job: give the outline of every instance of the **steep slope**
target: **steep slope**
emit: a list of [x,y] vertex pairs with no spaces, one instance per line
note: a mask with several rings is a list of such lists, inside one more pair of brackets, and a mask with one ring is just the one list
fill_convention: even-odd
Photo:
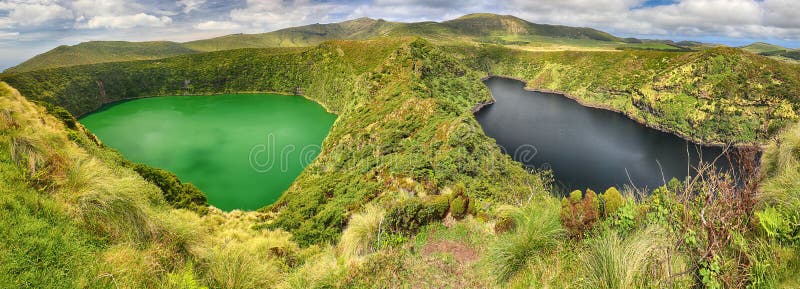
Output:
[[339,115],[316,160],[306,168],[284,195],[267,210],[277,215],[262,226],[289,230],[299,244],[306,245],[330,242],[336,239],[347,222],[348,217],[376,198],[386,201],[397,197],[398,192],[435,196],[459,184],[467,187],[469,197],[487,200],[508,200],[544,187],[537,174],[529,174],[496,147],[491,139],[484,135],[471,113],[473,105],[491,100],[488,90],[480,81],[480,76],[425,40],[419,39],[397,38],[392,40],[330,41],[310,49],[242,49],[181,56],[154,61],[142,61],[88,65],[1,76],[28,97],[63,106],[77,115],[94,110],[105,102],[127,98],[156,95],[195,94],[268,91],[290,93],[301,92]]
[[[480,78],[492,73],[528,79],[531,87],[563,90],[590,104],[609,104],[624,111],[659,116],[677,101],[717,101],[712,114],[747,122],[763,118],[785,120],[785,116],[764,114],[755,107],[796,107],[798,69],[732,48],[689,53],[640,51],[610,52],[526,52],[493,45],[437,46],[424,39],[329,41],[312,48],[243,49],[178,56],[159,60],[97,64],[0,75],[30,99],[45,100],[47,109],[29,101],[0,82],[0,237],[0,283],[1,287],[160,288],[521,288],[530,286],[611,288],[662,287],[692,288],[710,284],[719,287],[797,288],[797,207],[759,208],[755,217],[743,201],[754,192],[717,175],[682,183],[676,180],[640,198],[610,189],[603,194],[575,191],[560,201],[548,191],[547,172],[529,172],[500,151],[491,138],[486,137],[472,115],[474,105],[492,100]],[[277,203],[258,212],[220,212],[210,208],[205,216],[171,207],[166,194],[137,173],[123,157],[100,144],[69,115],[52,105],[63,105],[76,114],[92,110],[107,101],[151,95],[256,91],[300,92],[340,115],[316,158]],[[782,194],[795,180],[797,132],[795,128],[765,155],[769,189],[778,192],[770,205],[797,199],[796,193]],[[719,137],[735,137],[736,127],[710,126]],[[682,133],[680,124],[645,119]],[[749,110],[728,110],[735,103]]]
[[162,41],[154,42],[97,41],[96,41],[82,43],[72,46],[61,46],[32,58],[14,67],[7,69],[6,72],[18,72],[77,65],[121,61],[156,59],[198,52],[179,43]]

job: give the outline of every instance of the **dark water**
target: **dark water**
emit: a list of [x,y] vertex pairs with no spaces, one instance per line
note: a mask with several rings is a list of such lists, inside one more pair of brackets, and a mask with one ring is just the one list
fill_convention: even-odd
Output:
[[192,183],[205,192],[210,204],[224,210],[241,209],[252,210],[274,202],[291,184],[300,173],[319,153],[321,144],[336,118],[316,103],[299,96],[244,94],[245,95],[177,96],[140,99],[115,104],[81,118],[81,122],[100,138],[104,143],[118,150],[128,159],[174,172],[182,181]]
[[[596,191],[602,191],[611,186],[631,185],[631,180],[636,187],[656,188],[673,177],[684,179],[687,175],[687,164],[697,165],[700,156],[708,163],[723,152],[721,147],[702,147],[686,141],[674,135],[645,127],[621,114],[604,110],[586,107],[563,95],[525,91],[523,82],[502,78],[491,78],[485,82],[497,102],[484,108],[475,115],[486,134],[496,139],[497,143],[516,160],[528,166],[552,169],[558,186],[566,190],[591,188]],[[727,160],[717,162],[720,167],[726,167]],[[687,161],[687,147],[692,159]]]

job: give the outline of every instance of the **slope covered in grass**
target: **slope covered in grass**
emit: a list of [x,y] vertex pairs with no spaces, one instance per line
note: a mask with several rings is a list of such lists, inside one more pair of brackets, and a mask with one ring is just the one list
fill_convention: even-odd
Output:
[[179,43],[163,41],[151,42],[98,41],[90,41],[71,46],[64,45],[34,57],[16,66],[5,70],[8,72],[18,72],[77,65],[121,61],[156,59],[198,52]]
[[360,40],[393,37],[421,37],[439,43],[494,43],[530,49],[573,50],[588,50],[639,49],[678,50],[678,48],[656,41],[643,41],[631,39],[622,39],[595,29],[531,23],[515,16],[488,14],[471,14],[456,19],[442,22],[425,22],[409,23],[391,22],[380,19],[361,18],[337,23],[316,24],[287,28],[271,32],[255,34],[235,34],[183,43],[167,42],[142,42],[98,41],[82,43],[74,46],[62,46],[35,57],[15,67],[10,68],[6,72],[21,72],[48,68],[109,62],[156,59],[185,54],[247,48],[290,47],[304,47],[313,46],[329,40]]
[[[311,48],[245,49],[180,56],[158,60],[89,65],[1,75],[3,80],[18,88],[27,99],[45,101],[48,111],[4,87],[0,103],[0,174],[10,181],[0,186],[5,218],[0,229],[7,241],[0,245],[0,283],[12,287],[58,287],[68,282],[76,287],[175,288],[360,288],[423,287],[496,288],[617,286],[767,288],[796,286],[797,250],[796,218],[782,205],[793,198],[791,169],[797,158],[790,133],[766,152],[763,187],[747,179],[741,188],[728,178],[708,173],[687,181],[674,180],[647,196],[633,197],[633,191],[611,189],[601,194],[577,191],[564,198],[550,196],[548,172],[528,172],[500,151],[475,121],[471,109],[492,98],[480,79],[490,73],[524,78],[545,88],[564,90],[589,103],[636,103],[637,89],[651,88],[659,101],[669,104],[669,96],[690,101],[746,101],[788,102],[793,111],[797,71],[760,57],[721,49],[695,53],[635,52],[526,52],[494,46],[439,46],[423,39],[401,38],[363,41],[330,41]],[[78,115],[109,101],[142,96],[257,91],[299,92],[340,115],[319,154],[278,202],[257,212],[220,212],[212,208],[185,210],[166,193],[115,152],[99,144],[56,104]],[[776,132],[790,121],[790,117],[720,109],[713,116],[778,122]],[[742,132],[717,118],[708,118],[708,134],[729,142]],[[707,131],[655,119],[652,123],[702,138]],[[619,107],[655,114],[648,106]],[[755,192],[773,192],[774,198],[763,198]]]

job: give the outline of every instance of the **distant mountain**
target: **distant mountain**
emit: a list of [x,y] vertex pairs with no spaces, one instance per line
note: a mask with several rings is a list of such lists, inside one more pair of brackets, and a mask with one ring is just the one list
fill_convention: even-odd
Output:
[[76,65],[135,60],[140,60],[157,59],[186,54],[198,52],[179,43],[163,41],[153,42],[96,41],[82,43],[72,46],[68,46],[64,45],[34,57],[14,67],[7,69],[6,72],[18,72]]
[[99,41],[87,42],[72,46],[62,46],[35,57],[17,66],[7,69],[6,72],[19,72],[66,66],[122,61],[156,59],[184,54],[244,48],[287,47],[312,46],[328,40],[338,39],[345,40],[358,40],[382,37],[409,36],[419,36],[434,41],[471,41],[504,44],[554,43],[572,45],[571,41],[578,41],[581,46],[590,45],[618,45],[632,42],[595,29],[554,25],[536,24],[513,16],[481,13],[466,15],[449,21],[408,23],[391,22],[380,19],[361,18],[337,23],[317,24],[288,28],[266,33],[254,34],[235,34],[183,43],[169,42],[141,42]]
[[[701,43],[658,40],[642,40],[634,38],[621,38],[596,29],[532,23],[514,16],[479,13],[466,15],[455,19],[441,22],[428,22],[406,23],[385,21],[381,19],[361,18],[337,23],[308,25],[283,29],[271,32],[255,34],[235,34],[183,43],[169,42],[144,42],[96,41],[83,43],[73,46],[62,46],[32,58],[15,67],[9,68],[6,72],[19,72],[58,67],[109,62],[156,59],[185,54],[245,48],[298,47],[312,46],[328,40],[360,40],[387,37],[419,36],[438,43],[463,42],[490,43],[511,46],[527,50],[601,50],[638,49],[673,51],[701,50],[712,47]],[[756,53],[771,53],[780,47],[760,42],[741,48]]]
[[183,43],[188,48],[201,51],[214,51],[244,48],[289,47],[311,46],[327,40],[337,39],[360,40],[384,35],[396,27],[405,24],[367,18],[360,18],[339,23],[323,24],[317,24],[288,28],[266,33],[256,34],[235,34],[203,40],[194,41]]

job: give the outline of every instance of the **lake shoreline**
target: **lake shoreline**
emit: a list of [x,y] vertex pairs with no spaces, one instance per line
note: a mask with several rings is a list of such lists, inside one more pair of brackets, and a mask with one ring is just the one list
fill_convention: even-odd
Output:
[[[604,110],[622,114],[631,120],[640,124],[640,125],[666,133],[672,134],[680,138],[693,143],[705,146],[724,147],[730,146],[735,148],[739,147],[746,148],[756,148],[760,150],[764,149],[764,144],[749,144],[745,143],[739,144],[730,144],[722,142],[706,141],[695,138],[684,134],[680,132],[674,131],[658,125],[649,123],[644,120],[633,116],[627,112],[607,105],[590,103],[581,98],[562,91],[540,88],[529,88],[527,80],[515,77],[499,75],[489,75],[481,78],[482,83],[491,78],[501,78],[515,80],[523,83],[523,90],[533,92],[556,94],[572,100],[585,107]],[[473,108],[472,113],[476,113],[486,106],[495,103],[496,99],[492,95],[492,102],[480,102]]]
[[284,92],[264,91],[244,91],[240,92],[227,92],[221,93],[217,92],[213,93],[203,93],[181,94],[152,95],[117,99],[100,104],[100,106],[96,108],[76,116],[75,115],[76,120],[98,111],[104,107],[126,101],[159,97],[182,96],[209,96],[231,94],[272,94],[284,96],[300,96],[316,103],[324,108],[327,112],[338,116],[338,114],[333,111],[326,105],[314,99],[302,94],[293,94]]

